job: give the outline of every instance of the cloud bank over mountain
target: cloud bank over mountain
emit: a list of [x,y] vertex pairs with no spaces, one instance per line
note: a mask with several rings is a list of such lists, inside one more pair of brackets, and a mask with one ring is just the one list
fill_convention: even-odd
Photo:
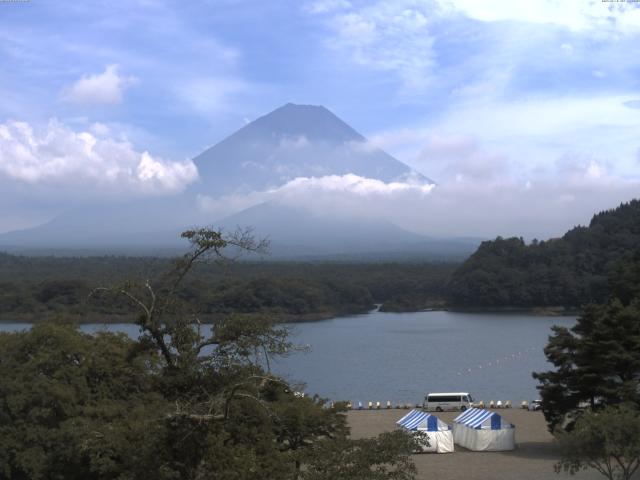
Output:
[[462,174],[458,178],[437,185],[393,184],[351,175],[310,178],[305,177],[297,178],[277,189],[225,196],[217,199],[206,196],[199,196],[199,209],[217,218],[266,202],[306,209],[315,215],[345,217],[376,218],[392,221],[404,229],[426,235],[438,237],[476,236],[490,238],[497,236],[523,235],[528,238],[547,238],[559,235],[571,226],[588,223],[595,211],[615,206],[636,196],[640,190],[640,181],[624,179],[610,175],[605,166],[592,160],[565,158],[558,162],[557,171],[566,173],[555,182],[546,175],[524,182],[519,182],[507,177],[470,177]]

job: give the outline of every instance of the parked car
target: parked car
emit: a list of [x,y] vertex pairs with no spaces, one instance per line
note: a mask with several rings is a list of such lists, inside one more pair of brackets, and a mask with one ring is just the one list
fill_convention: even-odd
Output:
[[532,411],[537,411],[542,409],[542,400],[538,399],[537,400],[533,400],[529,405],[529,410]]

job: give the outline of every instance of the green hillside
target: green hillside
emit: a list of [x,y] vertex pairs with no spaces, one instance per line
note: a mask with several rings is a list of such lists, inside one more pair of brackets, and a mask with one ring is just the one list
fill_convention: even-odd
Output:
[[483,242],[476,252],[453,273],[448,285],[448,300],[451,305],[462,307],[511,307],[524,308],[558,306],[575,308],[591,302],[603,302],[611,292],[621,296],[632,295],[628,290],[638,283],[627,281],[638,274],[637,267],[640,256],[640,200],[633,200],[612,210],[604,211],[595,215],[587,227],[579,226],[569,231],[561,238],[525,243],[522,238],[498,238],[493,241]]

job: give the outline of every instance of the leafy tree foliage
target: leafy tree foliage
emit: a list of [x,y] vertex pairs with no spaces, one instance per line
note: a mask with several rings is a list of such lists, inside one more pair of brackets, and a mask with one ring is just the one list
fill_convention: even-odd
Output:
[[318,442],[310,452],[308,469],[303,473],[302,478],[306,480],[331,480],[335,479],[362,480],[381,480],[385,479],[408,480],[414,478],[416,471],[415,466],[410,458],[410,452],[416,447],[412,438],[402,431],[383,433],[376,439],[362,439],[354,441],[348,441],[344,439],[337,441],[326,441]]
[[[628,271],[625,266],[634,255],[638,256],[640,241],[640,200],[634,200],[613,210],[601,212],[593,217],[588,227],[577,227],[569,231],[561,238],[544,241],[534,241],[527,246],[522,238],[498,238],[494,241],[482,243],[478,250],[454,273],[448,285],[448,300],[454,305],[474,307],[523,307],[558,306],[577,308],[589,303],[603,303],[615,288],[621,286],[620,272],[638,278],[638,271]],[[638,292],[626,292],[630,295]]]
[[348,469],[333,471],[331,478],[344,479],[377,478],[411,479],[416,469],[408,457],[414,445],[409,437],[400,433],[363,441],[350,441],[342,405],[327,405],[322,399],[297,396],[292,386],[269,372],[269,357],[292,351],[284,330],[256,317],[234,316],[221,318],[205,328],[200,322],[197,309],[181,295],[181,285],[196,265],[205,260],[226,261],[228,251],[258,250],[264,247],[244,231],[230,237],[207,229],[184,232],[193,247],[168,274],[154,281],[130,282],[96,290],[92,296],[106,305],[111,298],[122,298],[134,309],[141,332],[138,341],[114,334],[85,335],[71,325],[43,323],[26,332],[0,334],[0,471],[0,479],[254,479],[297,479],[326,470],[323,462],[334,466],[345,459]]
[[553,327],[553,333],[545,350],[546,357],[554,365],[555,370],[533,374],[540,382],[539,388],[543,401],[543,411],[552,429],[561,423],[567,414],[576,411],[581,404],[586,403],[592,408],[626,402],[634,402],[640,404],[640,302],[636,299],[626,306],[616,298],[605,305],[589,305],[571,330],[564,327]]
[[596,470],[610,480],[629,480],[640,467],[640,413],[636,407],[626,405],[617,407],[609,407],[599,412],[588,412],[578,419],[573,430],[559,435],[559,441],[562,452],[562,458],[556,467],[556,471],[564,471],[573,474],[585,469],[591,468]]
[[40,479],[111,478],[113,470],[128,470],[133,477],[155,459],[155,454],[144,441],[145,437],[156,434],[170,405],[154,388],[154,374],[159,366],[155,355],[141,349],[124,335],[101,333],[91,336],[80,333],[70,325],[44,323],[35,327],[30,332],[0,334],[0,478],[15,479]]

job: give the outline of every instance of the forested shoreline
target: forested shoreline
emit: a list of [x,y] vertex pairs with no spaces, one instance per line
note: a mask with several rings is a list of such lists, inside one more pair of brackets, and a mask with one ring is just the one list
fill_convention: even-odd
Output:
[[[178,293],[180,298],[194,305],[205,322],[232,313],[261,316],[277,322],[310,321],[369,311],[381,303],[384,311],[411,311],[443,305],[447,280],[458,264],[448,263],[373,263],[237,262],[232,265],[207,264],[198,266]],[[126,299],[111,300],[107,303],[90,293],[97,287],[113,287],[130,281],[156,277],[171,264],[172,259],[143,257],[31,257],[0,254],[0,321],[17,321],[36,322],[62,315],[81,323],[133,321]]]
[[[633,285],[639,275],[640,255],[640,201],[634,200],[613,209],[595,214],[588,226],[578,226],[568,231],[563,237],[544,241],[534,240],[528,244],[521,238],[501,238],[488,242],[483,242],[476,252],[453,274],[447,288],[447,303],[461,307],[522,308],[561,307],[568,309],[579,309],[590,303],[602,303],[615,290],[621,290],[624,285]],[[625,296],[631,296],[633,292],[628,292]]]
[[[428,309],[448,309],[462,311],[527,311],[544,315],[574,314],[590,303],[601,303],[613,292],[628,297],[638,294],[627,286],[637,284],[640,277],[640,201],[634,200],[615,209],[595,214],[588,227],[576,226],[561,238],[527,243],[521,238],[502,238],[482,243],[476,252],[462,264],[430,262],[326,262],[242,261],[231,264],[200,264],[177,293],[181,299],[195,306],[205,323],[229,314],[253,315],[279,322],[310,321],[370,311],[377,304],[386,312],[407,312]],[[156,278],[174,261],[169,258],[109,256],[93,257],[30,257],[0,253],[0,321],[36,322],[61,316],[81,323],[134,321],[125,298],[106,303],[90,293],[97,287],[112,287],[141,279]]]

